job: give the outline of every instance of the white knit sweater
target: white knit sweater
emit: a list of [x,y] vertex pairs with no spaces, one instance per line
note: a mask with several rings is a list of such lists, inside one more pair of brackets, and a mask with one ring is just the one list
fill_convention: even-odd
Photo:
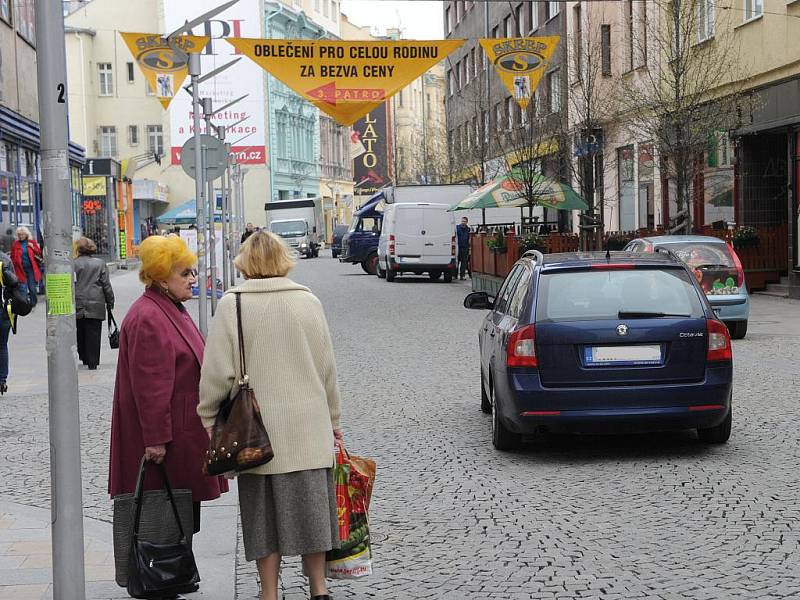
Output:
[[309,289],[286,278],[251,279],[228,292],[219,302],[205,349],[200,385],[200,400],[197,411],[206,427],[213,425],[220,403],[227,397],[233,397],[238,389],[239,369],[235,292],[241,292],[242,317],[247,374],[259,404],[275,455],[272,461],[247,473],[273,474],[332,467],[334,463],[334,440],[332,430],[339,427],[340,403],[331,337],[321,304]]

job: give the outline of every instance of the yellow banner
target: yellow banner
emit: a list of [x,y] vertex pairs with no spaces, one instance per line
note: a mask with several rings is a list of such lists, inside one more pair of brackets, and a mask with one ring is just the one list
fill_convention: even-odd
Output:
[[100,176],[92,176],[90,177],[83,177],[83,195],[89,197],[106,196],[107,192],[106,185],[106,177]]
[[384,102],[462,45],[465,40],[429,41],[366,41],[290,40],[235,38],[225,38],[228,42],[290,88],[336,120],[340,125],[349,126]]
[[546,36],[544,37],[484,39],[479,40],[489,60],[493,64],[500,78],[522,109],[526,109],[551,59],[560,40],[560,36]]
[[[168,44],[166,38],[158,34],[136,33],[129,33],[119,32],[162,106],[166,109],[175,95],[179,90],[188,73],[188,64],[186,57],[175,52]],[[176,45],[187,53],[196,53],[201,51],[209,41],[209,36],[181,36],[176,38]]]

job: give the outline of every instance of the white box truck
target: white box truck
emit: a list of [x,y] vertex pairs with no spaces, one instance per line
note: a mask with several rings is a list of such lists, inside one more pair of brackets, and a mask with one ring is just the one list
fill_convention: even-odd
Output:
[[322,209],[322,199],[317,197],[269,202],[265,204],[267,230],[283,238],[289,247],[307,258],[317,257],[321,248],[324,231],[324,225]]

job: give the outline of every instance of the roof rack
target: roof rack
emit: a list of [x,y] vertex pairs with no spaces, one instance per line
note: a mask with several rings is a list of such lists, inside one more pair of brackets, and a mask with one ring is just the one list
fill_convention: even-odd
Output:
[[657,247],[654,252],[665,254],[671,258],[676,262],[683,262],[673,251],[667,248],[663,247]]
[[542,264],[544,260],[543,254],[539,250],[532,249],[523,253],[522,258],[531,257],[535,259],[538,263]]

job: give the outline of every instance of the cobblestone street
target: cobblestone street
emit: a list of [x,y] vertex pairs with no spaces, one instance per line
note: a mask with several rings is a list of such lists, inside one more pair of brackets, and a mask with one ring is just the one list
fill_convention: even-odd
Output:
[[[343,401],[345,438],[351,452],[374,458],[379,466],[370,522],[374,539],[374,576],[358,581],[332,583],[335,598],[463,599],[636,598],[690,599],[789,598],[800,596],[800,486],[797,475],[800,447],[796,405],[800,399],[800,303],[755,295],[748,337],[734,343],[735,374],[733,435],[726,446],[699,444],[694,433],[607,437],[591,436],[540,436],[518,453],[498,453],[491,446],[490,417],[480,412],[477,329],[484,314],[461,307],[470,282],[443,283],[405,276],[391,284],[333,260],[325,252],[320,259],[300,261],[292,278],[311,287],[323,302],[333,335]],[[12,357],[8,394],[0,399],[0,510],[6,501],[47,508],[50,492],[43,306],[21,321],[20,332],[9,344]],[[106,495],[109,433],[115,354],[105,346],[98,372],[80,371],[84,503],[86,516],[110,523],[112,506]],[[118,296],[117,321],[141,290],[135,272],[120,272],[111,278]],[[239,557],[236,570],[236,598],[256,598],[257,586],[254,565]],[[286,600],[309,597],[296,560],[289,560],[282,576]]]

